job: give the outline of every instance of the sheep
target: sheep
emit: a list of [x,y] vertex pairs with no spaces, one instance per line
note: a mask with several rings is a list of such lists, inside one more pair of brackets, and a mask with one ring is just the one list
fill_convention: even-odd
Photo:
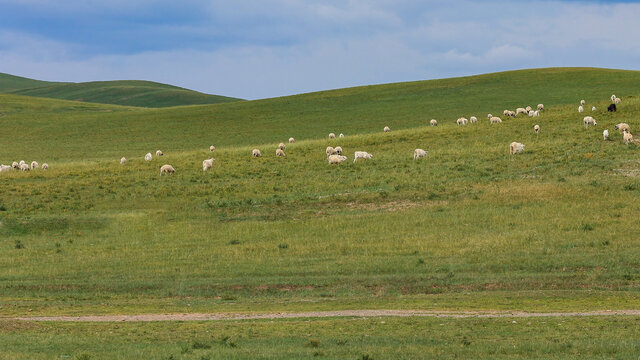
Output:
[[18,169],[20,168],[20,165],[16,162],[15,161],[12,163],[12,167],[17,170]]
[[468,121],[466,118],[462,117],[463,118],[458,118],[457,121],[456,120],[458,126],[462,126],[467,125]]
[[633,142],[633,137],[631,133],[625,130],[623,134],[623,140],[624,144],[628,144],[632,142]]
[[337,155],[331,155],[327,158],[329,164],[338,164],[344,162],[346,159],[347,161],[347,156]]
[[427,152],[425,150],[421,149],[416,149],[414,150],[414,154],[413,156],[414,160],[425,157]]
[[537,105],[537,109],[538,111],[542,111],[544,110],[544,106],[542,103]]
[[490,118],[490,122],[491,124],[498,123],[502,123],[502,122],[501,118],[497,117],[492,117]]
[[290,143],[294,143],[295,141],[296,140],[292,137],[290,137],[288,141]]
[[630,132],[630,126],[626,123],[620,123],[616,125],[615,124],[615,129],[619,130],[620,135],[621,134],[625,131]]
[[338,146],[334,148],[335,151],[337,155],[342,155],[342,150],[341,146]]
[[329,146],[327,147],[325,152],[327,157],[331,155],[336,155],[337,153],[335,149],[333,147]]
[[585,110],[584,109],[582,105],[578,107],[578,112],[581,113]]
[[283,150],[278,148],[276,151],[276,156],[279,157],[286,157],[286,155]]
[[22,159],[19,163],[20,167],[21,166],[26,163],[25,162],[24,159],[23,161]]
[[510,145],[510,154],[512,155],[520,153],[524,150],[525,145],[521,143],[517,142],[512,142]]
[[533,117],[534,116],[534,112],[533,110],[529,110],[527,114],[529,117]]
[[591,111],[596,111],[596,107],[594,106],[593,105]]
[[211,152],[214,152],[215,150],[215,146],[211,145],[209,148],[210,153]]
[[151,161],[152,159],[152,155],[151,153],[147,153],[144,158],[146,162],[147,161]]
[[430,126],[437,126],[438,124],[438,123],[436,119],[431,119],[430,122]]
[[537,111],[533,111],[533,115],[531,116],[535,117],[538,117],[539,115],[539,110],[535,110]]
[[584,106],[585,104],[585,100],[581,100],[580,103],[580,105]]
[[614,102],[615,102],[616,98],[616,96],[617,95],[613,94],[611,96],[611,101]]
[[617,110],[616,104],[610,104],[607,109],[608,112],[616,112]]
[[203,171],[207,171],[208,169],[212,168],[215,160],[214,158],[209,158],[211,159],[205,159],[202,163],[203,167]]
[[128,160],[124,157],[123,156],[120,160],[120,164],[123,165],[125,165],[127,161]]
[[278,148],[282,150],[285,150],[285,144],[281,142],[280,144],[279,142]]
[[364,151],[356,151],[354,154],[354,164],[359,158],[366,159],[372,159],[372,154],[369,153]]
[[529,112],[526,109],[522,108],[517,108],[516,111],[516,116],[522,113],[522,114],[526,114]]
[[390,132],[390,128],[387,126],[386,125],[383,129],[384,132]]
[[39,168],[39,164],[35,161],[34,160],[31,164],[31,169],[35,169]]
[[28,164],[24,163],[20,165],[20,170],[23,171],[30,171],[30,168]]
[[530,112],[532,109],[532,107],[530,106],[528,106],[524,109],[528,112]]
[[511,111],[509,110],[507,114],[507,116],[510,116],[515,118],[516,117],[516,113],[515,111]]
[[615,100],[615,104],[620,104],[621,102],[621,98],[616,98]]
[[503,115],[505,116],[509,116],[510,112],[511,111],[506,109],[503,111]]
[[0,165],[0,172],[10,172],[12,170],[12,166],[6,165]]
[[473,116],[472,115],[469,119],[469,122],[472,123],[476,123],[477,121],[477,117]]
[[583,121],[585,128],[589,126],[590,125],[594,126],[597,125],[597,124],[594,118],[590,116],[585,116],[587,117],[584,117]]
[[609,137],[609,133],[607,129],[606,128],[603,132],[603,140],[606,140],[604,141],[608,140]]
[[156,156],[163,156],[163,152],[161,150],[157,150],[156,152]]
[[175,169],[170,165],[168,164],[164,164],[160,169],[160,175],[162,175],[164,173],[170,174],[175,173]]
[[344,134],[342,133],[340,133],[339,136],[339,138],[344,138]]
[[534,127],[534,131],[537,135],[538,134],[540,130],[540,126],[536,124]]
[[42,169],[44,170],[48,170],[49,167],[47,163],[43,163],[45,164],[42,164]]
[[327,136],[331,139],[334,139],[336,137],[334,133],[329,133],[329,136]]
[[253,149],[252,152],[252,156],[255,157],[261,157],[262,155],[260,150],[258,149]]
[[490,113],[488,115],[487,113],[487,118],[491,119],[490,118],[494,116]]

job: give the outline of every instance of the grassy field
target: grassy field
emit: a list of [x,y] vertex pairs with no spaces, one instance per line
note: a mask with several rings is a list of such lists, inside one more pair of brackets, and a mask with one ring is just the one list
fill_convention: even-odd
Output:
[[[50,163],[50,171],[0,173],[0,307],[3,316],[196,312],[248,312],[386,308],[395,309],[566,311],[639,308],[640,269],[638,145],[624,145],[613,125],[622,121],[639,128],[638,72],[590,69],[541,69],[432,81],[374,86],[236,103],[152,109],[73,102],[0,94],[0,127],[10,135],[0,142],[0,163],[23,160]],[[473,339],[474,353],[459,343],[468,330],[482,328],[488,334],[506,332],[511,320],[445,320],[458,330],[439,334],[440,319],[388,319],[394,330],[377,329],[373,339],[362,338],[361,326],[372,326],[380,320],[336,320],[152,325],[134,324],[121,326],[149,334],[176,333],[179,339],[163,342],[149,358],[247,358],[251,349],[264,349],[263,358],[309,357],[316,351],[333,358],[391,358],[403,346],[407,359],[422,352],[436,356],[576,358],[587,343],[593,357],[624,357],[637,351],[638,343],[630,340],[637,319],[616,319],[622,326],[611,326],[611,320],[586,318],[566,321],[585,333],[561,332],[557,321],[501,336],[498,348],[490,336]],[[143,351],[153,342],[143,337],[129,341],[117,336],[97,346],[97,337],[108,334],[109,324],[22,324],[7,320],[1,326],[0,346],[18,338],[29,339],[47,354],[79,356],[83,349],[101,359],[111,350],[123,357]],[[190,335],[228,327],[223,333],[236,337],[248,328],[266,334],[232,350],[179,353],[195,341]],[[544,102],[546,109],[539,118],[521,117],[490,126],[485,114]],[[352,160],[354,151],[365,150],[375,154],[372,161],[328,166],[323,150],[329,145],[341,145]],[[311,326],[325,349],[308,348],[299,333],[299,326]],[[359,337],[356,347],[342,348],[333,340],[342,325],[347,336]],[[292,136],[298,140],[286,147],[287,158],[275,158],[276,144]],[[624,99],[616,114],[605,111],[612,92]],[[204,173],[200,164],[216,145],[214,169]],[[508,145],[512,140],[526,144],[525,153],[509,157]],[[455,126],[455,118],[476,115],[480,122],[463,127]],[[172,176],[159,176],[159,167],[168,162],[178,171]],[[598,109],[579,114],[576,107],[582,98]],[[145,163],[143,155],[161,148],[166,155]],[[549,347],[535,345],[570,334],[571,338]],[[10,356],[17,359],[29,349],[12,344]],[[426,159],[412,161],[413,148],[428,150]],[[597,127],[583,128],[582,116],[594,115]],[[406,335],[417,330],[431,335],[412,342]],[[449,341],[457,342],[459,350],[438,354]],[[52,349],[50,333],[84,334],[57,338]],[[263,158],[250,158],[252,147],[263,149]],[[328,132],[345,133],[345,139],[326,139]],[[604,128],[612,133],[611,141],[601,140]],[[439,120],[439,127],[425,126],[432,117]],[[130,160],[124,167],[117,163],[122,155]],[[533,133],[534,123],[542,127],[539,135]],[[392,126],[391,133],[381,133],[384,125]]]
[[67,100],[96,103],[155,108],[199,104],[212,104],[239,101],[239,99],[216,95],[211,95],[169,85],[154,82],[126,80],[122,81],[104,81],[76,83],[44,82],[0,73],[0,92],[29,96]]

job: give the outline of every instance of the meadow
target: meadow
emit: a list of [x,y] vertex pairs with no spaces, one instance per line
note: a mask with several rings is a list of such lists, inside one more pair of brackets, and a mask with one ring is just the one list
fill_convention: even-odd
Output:
[[[10,319],[15,316],[203,312],[270,312],[348,309],[387,309],[573,311],[639,308],[640,242],[638,235],[638,145],[624,145],[613,124],[628,122],[633,132],[639,125],[638,72],[596,69],[538,69],[441,80],[352,88],[272,99],[156,109],[97,104],[0,94],[0,127],[10,135],[0,142],[0,163],[23,160],[50,163],[50,171],[0,173],[0,346],[11,349],[6,358],[78,356],[125,358],[156,347],[148,358],[250,358],[251,353],[270,358],[345,357],[397,358],[399,348],[407,359],[422,354],[439,357],[574,358],[581,356],[624,358],[637,353],[636,318],[596,319],[518,319],[535,325],[514,332],[510,319],[328,319],[207,323],[117,324],[135,337],[112,331],[114,324],[26,323]],[[544,102],[546,110],[537,118],[520,116],[491,126],[485,114]],[[327,165],[325,147],[341,145],[351,160],[355,150],[373,153],[373,160]],[[205,331],[217,334],[206,339],[216,351],[195,352],[193,345]],[[287,158],[275,158],[276,145],[292,136],[297,140],[286,147]],[[624,100],[615,114],[605,111],[613,92]],[[526,144],[524,153],[510,157],[508,144],[514,140]],[[480,123],[457,127],[455,118],[477,116]],[[167,162],[177,169],[172,176],[159,176],[159,167]],[[217,159],[212,170],[203,173],[200,162],[212,156]],[[166,155],[145,163],[143,155],[161,148]],[[243,339],[235,349],[220,341],[225,336]],[[599,125],[585,129],[581,118],[594,115]],[[339,346],[336,328],[343,328],[349,346]],[[427,149],[426,159],[412,160],[414,148]],[[300,334],[306,330],[320,341],[317,348]],[[576,112],[580,98],[587,100],[586,113]],[[344,139],[327,139],[328,132],[345,133]],[[253,147],[262,149],[263,158],[250,157]],[[602,141],[602,129],[609,129],[612,140]],[[28,339],[32,347],[17,345],[17,339]],[[559,321],[576,329],[560,331]],[[534,123],[542,126],[539,135],[533,132]],[[123,155],[129,160],[124,167],[118,163]],[[383,320],[392,330],[376,326]],[[154,342],[152,337],[176,337]],[[427,126],[434,117],[440,126]],[[442,322],[452,327],[440,332]],[[455,350],[442,350],[455,342]]]

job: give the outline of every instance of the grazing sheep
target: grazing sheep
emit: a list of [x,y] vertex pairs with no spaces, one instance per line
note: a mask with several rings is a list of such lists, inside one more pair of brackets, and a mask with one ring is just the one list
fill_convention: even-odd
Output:
[[512,142],[510,145],[510,153],[511,155],[515,154],[520,153],[524,150],[525,145],[521,143],[517,142]]
[[414,160],[425,157],[427,152],[425,150],[421,149],[416,149],[414,150],[414,154],[413,156]]
[[522,114],[526,114],[529,112],[524,108],[517,108],[516,111],[516,116],[522,113]]
[[127,161],[128,160],[124,157],[123,156],[120,160],[120,164],[123,165],[125,165]]
[[607,109],[607,111],[612,112],[616,112],[617,110],[616,104],[610,104]]
[[203,171],[207,171],[208,169],[212,168],[215,160],[214,158],[209,158],[211,159],[205,159],[202,164],[203,166]]
[[542,104],[538,104],[537,106],[537,110],[539,111],[543,111],[544,109],[544,105]]
[[290,142],[288,143],[294,143],[295,141],[296,140],[292,137],[290,137],[288,141]]
[[336,150],[333,147],[329,146],[326,149],[326,154],[327,158],[328,156],[337,154]]
[[603,140],[606,140],[604,141],[608,140],[609,137],[609,133],[607,129],[606,128],[603,132]]
[[625,131],[630,132],[630,126],[626,123],[620,123],[616,125],[615,124],[615,129],[617,129],[621,134]]
[[502,122],[501,118],[497,117],[491,117],[490,119],[490,123],[493,124],[497,123],[501,124]]
[[596,111],[596,107],[594,105],[591,110],[594,111]]
[[22,159],[19,163],[20,167],[21,166],[26,163],[25,162],[24,159],[23,161]]
[[386,125],[383,129],[384,132],[390,132],[390,128],[387,126]]
[[156,156],[163,156],[163,152],[161,150],[157,150],[156,152]]
[[472,115],[469,119],[469,122],[472,123],[476,123],[477,121],[477,117],[473,116]]
[[489,118],[493,117],[493,116],[490,112],[488,115],[487,113],[487,118]]
[[42,169],[44,170],[48,170],[49,167],[47,163],[43,163],[45,164],[42,164]]
[[533,115],[531,116],[535,117],[538,117],[539,115],[539,111],[537,110],[535,111],[533,111]]
[[511,111],[506,109],[503,111],[503,115],[505,116],[509,116],[510,112]]
[[330,155],[328,158],[328,163],[331,164],[338,164],[343,162],[348,159],[347,158],[346,156],[338,155]]
[[514,117],[515,119],[516,115],[516,112],[514,111],[509,111],[508,116]]
[[215,146],[211,145],[209,149],[211,151],[209,152],[214,152],[215,150]]
[[16,162],[15,161],[12,163],[12,167],[15,169],[19,169],[20,167],[20,165]]
[[146,162],[147,161],[151,161],[152,159],[152,155],[151,153],[147,153],[144,158]]
[[334,148],[335,151],[337,155],[342,155],[342,150],[341,146],[338,146]]
[[39,168],[39,164],[35,161],[34,160],[31,164],[31,169],[35,169]]
[[334,139],[336,137],[334,133],[330,133],[329,136],[330,139]]
[[467,125],[468,121],[466,118],[462,117],[463,118],[458,118],[457,121],[456,120],[458,126],[462,126]]
[[536,124],[534,127],[534,131],[537,135],[538,134],[540,130],[540,126]]
[[253,149],[252,152],[252,156],[255,157],[261,157],[261,155],[262,155],[260,150],[258,149]]
[[283,150],[278,148],[276,151],[276,156],[279,157],[286,157],[286,155]]
[[616,98],[616,96],[617,95],[613,94],[611,96],[611,101],[614,102],[615,102]]
[[583,107],[585,104],[585,100],[581,100],[580,103]]
[[532,109],[532,107],[530,106],[528,106],[524,109],[528,112],[530,112]]
[[6,165],[0,165],[0,172],[10,172],[12,170],[12,166]]
[[372,154],[369,153],[364,151],[356,151],[354,154],[354,164],[359,158],[366,159],[372,159]]
[[633,142],[633,137],[631,133],[625,130],[623,134],[623,140],[624,144],[628,144],[632,142]]
[[621,98],[616,98],[615,100],[615,104],[620,104],[621,102]]
[[590,125],[594,126],[597,125],[597,124],[594,118],[590,116],[585,116],[587,117],[584,117],[583,121],[585,128],[589,126]]
[[344,134],[342,133],[340,133],[339,136],[339,138],[344,138]]
[[535,112],[533,110],[529,110],[528,113],[527,113],[529,117],[533,117]]
[[162,175],[164,173],[170,174],[175,173],[175,169],[170,165],[168,164],[164,164],[160,169],[160,175]]
[[20,170],[23,171],[30,171],[30,168],[28,164],[25,163],[20,165]]
[[582,105],[578,107],[578,112],[581,113],[585,110],[584,109]]
[[438,123],[436,119],[431,119],[430,122],[430,126],[437,126],[438,124]]
[[285,144],[281,142],[280,144],[279,142],[278,148],[282,150],[285,150]]

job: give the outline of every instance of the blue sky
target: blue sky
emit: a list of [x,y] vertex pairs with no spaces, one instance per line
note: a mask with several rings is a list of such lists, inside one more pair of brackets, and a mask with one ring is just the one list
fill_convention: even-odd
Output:
[[463,1],[368,0],[320,1],[270,0],[199,1],[69,0],[62,2],[38,0],[0,0],[0,72],[53,81],[81,81],[127,79],[142,79],[168,83],[204,92],[253,99],[352,86],[459,76],[522,68],[557,66],[591,66],[640,70],[640,3],[628,1],[512,1],[495,0]]

